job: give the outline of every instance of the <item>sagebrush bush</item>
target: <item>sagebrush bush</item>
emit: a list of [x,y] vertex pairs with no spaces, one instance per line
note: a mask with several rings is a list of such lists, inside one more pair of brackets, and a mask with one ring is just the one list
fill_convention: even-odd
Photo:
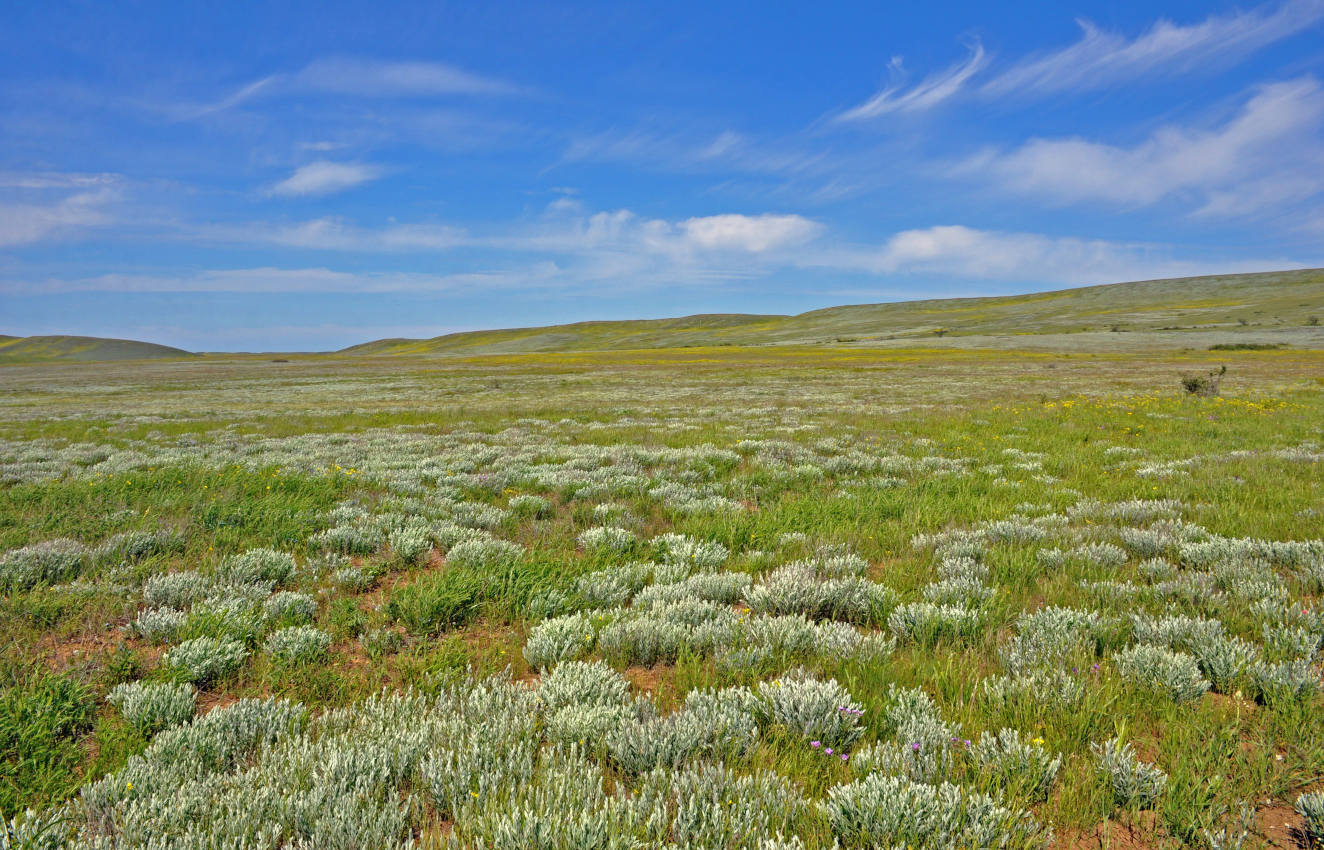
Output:
[[1324,792],[1318,791],[1299,795],[1295,802],[1295,811],[1303,818],[1306,835],[1314,844],[1324,844]]
[[206,685],[237,669],[249,655],[242,641],[209,637],[198,637],[183,642],[169,650],[162,657],[163,663],[177,671],[187,681],[200,685]]
[[792,674],[759,683],[756,693],[760,700],[759,711],[765,722],[780,725],[789,732],[837,751],[843,751],[856,743],[864,733],[861,721],[862,708],[835,679],[821,681],[808,676]]
[[122,683],[111,690],[107,697],[107,702],[116,707],[127,722],[144,737],[149,737],[161,730],[187,722],[192,718],[196,710],[196,689],[189,683],[149,683],[140,682]]
[[264,646],[265,652],[280,663],[293,664],[305,663],[323,658],[332,643],[331,635],[319,629],[309,626],[292,626],[277,630],[267,637]]
[[258,582],[270,582],[279,585],[289,581],[296,571],[297,567],[294,557],[287,553],[267,548],[258,548],[249,550],[225,560],[217,573],[217,579],[226,584],[250,584]]
[[821,806],[833,834],[847,848],[979,848],[996,847],[1019,850],[1048,847],[1052,838],[1052,831],[1042,827],[1026,812],[1002,806],[989,797],[948,784],[934,785],[913,782],[907,778],[876,773],[851,783],[832,787]]
[[591,651],[596,639],[596,630],[592,617],[583,613],[574,613],[544,620],[530,630],[522,653],[533,669],[545,670],[562,661],[577,658]]
[[72,580],[78,576],[90,561],[90,553],[86,546],[76,541],[68,539],[56,539],[41,542],[6,552],[0,558],[0,592],[25,591],[37,586]]
[[1168,781],[1168,775],[1154,765],[1143,762],[1138,759],[1131,744],[1115,738],[1101,743],[1091,743],[1091,749],[1096,757],[1099,772],[1111,789],[1114,804],[1120,808],[1140,810],[1153,807],[1166,788]]
[[1202,677],[1197,661],[1188,654],[1171,651],[1159,646],[1142,644],[1128,648],[1114,657],[1119,671],[1123,677],[1147,690],[1164,695],[1175,702],[1187,702],[1201,697],[1210,687],[1210,682]]
[[1042,747],[1042,739],[1023,741],[1018,730],[1003,728],[995,735],[985,731],[970,750],[974,760],[999,788],[1020,790],[1033,800],[1039,801],[1046,800],[1062,764],[1062,756],[1051,754]]
[[308,594],[291,591],[282,591],[274,594],[265,601],[262,606],[263,616],[267,623],[278,623],[294,625],[307,623],[313,620],[317,611],[316,601]]

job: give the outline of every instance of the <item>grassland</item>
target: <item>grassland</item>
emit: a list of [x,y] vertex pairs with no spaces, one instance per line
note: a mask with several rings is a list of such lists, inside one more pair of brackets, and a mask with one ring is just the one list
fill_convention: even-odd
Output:
[[[6,365],[0,399],[0,805],[19,846],[132,847],[808,847],[1292,847],[1307,839],[1309,821],[1292,806],[1324,781],[1324,703],[1319,692],[1324,580],[1324,351],[1306,347],[1208,351],[1219,331],[1187,332],[1185,345],[1136,351],[946,346],[950,336],[904,345],[768,345],[416,356],[197,357],[183,361]],[[1187,396],[1179,377],[1228,366],[1218,397]]]
[[832,345],[912,347],[918,343],[943,347],[1033,347],[1055,350],[1135,350],[1250,341],[1324,347],[1324,269],[1121,283],[1015,296],[929,300],[833,307],[797,315],[701,315],[675,319],[591,322],[549,327],[460,333],[424,340],[386,339],[354,346],[342,353],[362,355],[497,354],[690,347],[774,345]]
[[186,358],[194,355],[181,349],[147,342],[79,336],[32,336],[26,337],[0,336],[0,363],[59,361],[116,361],[164,358]]

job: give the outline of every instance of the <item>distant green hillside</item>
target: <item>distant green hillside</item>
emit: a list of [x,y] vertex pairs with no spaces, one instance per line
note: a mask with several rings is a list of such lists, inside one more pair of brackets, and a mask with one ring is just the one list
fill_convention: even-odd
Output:
[[500,354],[731,345],[852,343],[865,344],[896,340],[931,340],[941,337],[1000,337],[1064,335],[1085,332],[1157,332],[1222,331],[1234,336],[1307,328],[1324,322],[1324,269],[1130,282],[1013,296],[932,300],[834,307],[792,316],[726,314],[693,316],[675,319],[590,322],[544,327],[459,333],[424,340],[386,339],[346,348],[343,353],[367,355],[446,354]]
[[77,336],[40,336],[24,337],[0,336],[0,363],[40,361],[98,361],[194,357],[192,353],[177,348],[139,341]]

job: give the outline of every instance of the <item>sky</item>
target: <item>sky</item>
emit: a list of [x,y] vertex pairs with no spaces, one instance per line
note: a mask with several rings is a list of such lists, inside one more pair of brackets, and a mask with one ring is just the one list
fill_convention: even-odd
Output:
[[544,2],[296,3],[8,3],[0,33],[0,334],[79,334],[148,340],[195,350],[328,350],[383,337],[428,337],[462,330],[720,312],[793,313],[840,304],[1027,292],[1139,279],[1324,266],[1324,0],[1241,5],[1184,2],[847,4]]

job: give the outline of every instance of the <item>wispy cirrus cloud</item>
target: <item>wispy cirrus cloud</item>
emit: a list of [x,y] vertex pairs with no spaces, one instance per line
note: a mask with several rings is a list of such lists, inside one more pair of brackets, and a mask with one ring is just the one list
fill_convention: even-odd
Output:
[[987,55],[981,44],[976,41],[971,47],[969,56],[963,61],[930,76],[908,88],[903,85],[904,76],[901,57],[893,57],[888,67],[894,82],[863,103],[838,115],[835,121],[854,121],[873,118],[890,113],[922,111],[935,107],[958,93],[987,63]]
[[298,167],[288,178],[273,185],[267,190],[267,194],[280,197],[317,196],[340,192],[380,178],[385,170],[379,166],[361,163],[349,163],[326,161],[318,161]]
[[1133,40],[1102,29],[1084,19],[1077,21],[1082,31],[1081,39],[1070,46],[1019,61],[983,84],[979,92],[986,96],[1037,95],[1098,89],[1161,72],[1177,74],[1225,67],[1268,45],[1308,29],[1324,19],[1324,0],[1290,0],[1274,10],[1260,9],[1226,15],[1212,15],[1201,22],[1184,26],[1160,19]]
[[313,94],[371,98],[419,98],[449,96],[504,96],[525,93],[527,89],[502,80],[468,71],[446,63],[417,61],[383,61],[349,58],[330,58],[315,61],[296,71],[270,74],[247,83],[215,101],[184,107],[178,110],[178,118],[192,119],[226,111],[257,99]]
[[1164,127],[1136,146],[1122,147],[1076,138],[1030,140],[1012,151],[981,154],[961,164],[953,173],[979,179],[990,177],[1006,193],[1036,196],[1058,203],[1099,202],[1136,206],[1147,205],[1178,195],[1193,198],[1199,209],[1207,213],[1248,214],[1288,201],[1299,201],[1324,192],[1324,140],[1319,131],[1324,122],[1324,91],[1315,79],[1306,77],[1259,87],[1234,117],[1213,128]]
[[118,175],[42,172],[0,172],[0,246],[19,246],[65,237],[80,231],[109,224],[113,219],[110,208],[121,196],[121,179]]
[[[1228,67],[1269,45],[1302,32],[1324,21],[1324,0],[1288,0],[1280,6],[1224,15],[1213,15],[1198,23],[1182,25],[1161,18],[1134,39],[1102,28],[1087,20],[1078,19],[1082,37],[1073,44],[1016,61],[1001,70],[994,69],[982,46],[975,41],[968,58],[906,87],[900,57],[894,57],[889,64],[891,83],[868,100],[835,116],[837,122],[858,121],[895,113],[917,112],[935,108],[958,96],[986,99],[1045,96],[1059,93],[1096,90],[1161,74],[1179,75]],[[993,75],[982,80],[976,78],[987,69]]]

